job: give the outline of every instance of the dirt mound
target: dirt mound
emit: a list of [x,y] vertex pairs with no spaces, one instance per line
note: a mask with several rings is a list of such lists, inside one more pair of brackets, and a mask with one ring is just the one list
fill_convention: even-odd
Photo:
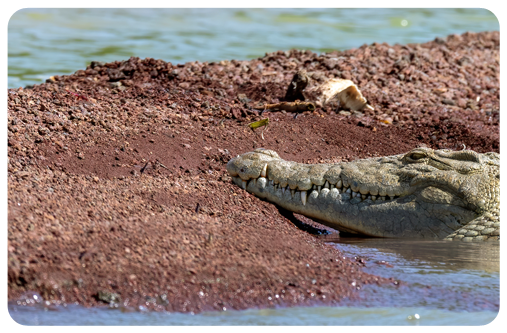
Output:
[[[155,310],[186,311],[237,309],[258,306],[328,304],[354,297],[363,284],[394,282],[360,272],[361,262],[343,258],[338,250],[296,227],[283,212],[232,185],[224,167],[231,157],[261,146],[278,151],[282,158],[303,162],[331,162],[402,153],[422,144],[434,148],[473,149],[479,152],[499,151],[499,32],[456,35],[423,44],[396,45],[374,44],[351,50],[320,55],[307,51],[280,51],[249,61],[194,62],[176,66],[161,60],[133,58],[112,63],[94,62],[86,69],[69,76],[55,76],[38,86],[8,90],[8,174],[9,300],[15,300],[29,289],[56,303],[71,302],[94,306],[116,298],[126,310],[142,305]],[[255,106],[281,101],[294,72],[304,68],[315,81],[329,76],[353,80],[361,90],[375,111],[354,112],[326,108],[297,115],[283,112],[265,112],[262,116]],[[270,127],[253,131],[246,124],[269,116]]]

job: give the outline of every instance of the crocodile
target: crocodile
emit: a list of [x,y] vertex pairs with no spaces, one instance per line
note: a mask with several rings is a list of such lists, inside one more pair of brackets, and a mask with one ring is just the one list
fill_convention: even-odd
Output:
[[500,239],[499,204],[499,170],[500,158],[498,153],[492,152],[482,154],[471,150],[454,151],[445,149],[435,150],[424,147],[418,147],[405,154],[365,159],[332,164],[306,164],[283,160],[275,151],[262,148],[235,157],[227,163],[227,170],[235,184],[258,197],[264,199],[292,212],[301,214],[346,234],[352,234],[370,237],[436,239],[471,241],[494,241]]

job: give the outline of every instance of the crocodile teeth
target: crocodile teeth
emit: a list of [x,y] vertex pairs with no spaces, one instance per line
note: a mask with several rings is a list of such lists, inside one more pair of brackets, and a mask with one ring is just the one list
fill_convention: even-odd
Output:
[[336,183],[336,187],[339,188],[343,187],[342,186],[342,180],[341,179],[337,181],[339,182]]
[[290,189],[292,199],[293,197],[294,199],[295,191],[294,189]]
[[335,185],[334,184],[330,184],[330,189],[336,188],[335,187]]
[[267,163],[266,163],[263,168],[261,172],[261,176],[260,174],[261,177],[266,177],[267,173]]
[[367,188],[361,188],[357,191],[360,192],[360,193],[365,195],[369,194],[369,192]]
[[305,191],[301,191],[301,200],[303,205],[306,205],[307,197],[307,192]]
[[257,187],[261,188],[265,188],[267,181],[268,180],[264,177],[261,177],[257,179]]
[[350,193],[352,192],[350,188],[346,188],[348,189],[344,192],[347,193],[351,194]]
[[323,187],[319,185],[318,187],[317,185],[317,191],[320,192],[322,188]]
[[242,180],[242,187],[245,191],[247,186],[247,181],[246,180]]
[[386,201],[386,197],[384,196],[380,196],[380,198],[382,201]]
[[324,188],[330,188],[329,183],[326,179],[325,185],[324,183]]
[[374,201],[375,202],[377,198],[377,196],[373,195],[371,197],[372,201]]
[[266,177],[266,176],[268,173],[268,165],[267,163],[263,165],[265,166],[263,167],[262,168],[261,173],[261,177]]
[[271,186],[274,186],[274,180],[270,180],[269,183]]
[[286,187],[282,187],[281,190],[282,188],[282,192],[284,195],[286,191]]
[[362,200],[365,200],[367,196],[364,194],[360,194]]

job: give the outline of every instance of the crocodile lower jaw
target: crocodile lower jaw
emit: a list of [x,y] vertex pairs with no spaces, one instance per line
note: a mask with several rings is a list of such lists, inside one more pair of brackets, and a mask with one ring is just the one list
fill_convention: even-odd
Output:
[[[253,178],[248,181],[243,180],[239,177],[232,177],[234,183],[239,186],[258,197],[274,203],[286,209],[315,219],[328,226],[350,234],[359,234],[371,236],[376,236],[383,233],[381,230],[375,230],[375,232],[370,234],[357,229],[356,226],[360,224],[359,220],[349,224],[338,222],[344,217],[350,214],[355,215],[359,210],[377,207],[384,207],[384,210],[392,205],[396,205],[397,200],[387,199],[384,197],[373,199],[367,196],[363,199],[360,193],[356,192],[353,194],[350,188],[324,187],[317,186],[316,189],[312,189],[307,191],[293,190],[281,187],[275,184],[266,177]],[[368,214],[373,218],[374,214]],[[371,224],[371,221],[366,223]]]
[[[429,204],[417,202],[416,197],[420,196],[419,192],[388,200],[384,200],[378,198],[374,201],[368,197],[364,199],[360,196],[352,197],[352,194],[335,187],[303,191],[287,190],[275,185],[265,177],[253,178],[246,182],[239,177],[232,176],[233,182],[259,198],[264,199],[292,212],[301,214],[316,220],[337,230],[351,234],[358,234],[373,237],[439,238],[443,238],[448,235],[459,226],[459,221],[468,221],[474,218],[474,213],[459,207],[449,207],[449,205]],[[448,216],[456,219],[449,228],[440,228],[437,233],[434,225],[440,225],[441,221],[437,219],[432,221],[428,226],[421,226],[417,221],[421,213],[421,207],[430,208],[444,218]],[[408,221],[409,226],[403,226],[401,221]]]

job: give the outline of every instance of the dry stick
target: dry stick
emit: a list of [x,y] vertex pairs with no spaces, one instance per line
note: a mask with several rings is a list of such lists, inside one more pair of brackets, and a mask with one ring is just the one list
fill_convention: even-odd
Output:
[[157,163],[162,167],[168,170],[170,169],[168,168],[159,161],[157,159]]
[[141,175],[142,175],[144,171],[145,171],[147,167],[150,162],[149,159],[144,166],[140,171]]
[[266,129],[268,125],[267,125],[265,126],[264,126],[263,130],[261,132],[261,137],[264,141],[264,138],[263,133],[265,129]]
[[269,110],[282,110],[290,112],[295,112],[314,111],[316,107],[314,103],[310,102],[303,102],[298,101],[294,102],[283,102],[272,104],[266,104],[262,107],[263,111],[262,110],[261,115],[264,111]]

